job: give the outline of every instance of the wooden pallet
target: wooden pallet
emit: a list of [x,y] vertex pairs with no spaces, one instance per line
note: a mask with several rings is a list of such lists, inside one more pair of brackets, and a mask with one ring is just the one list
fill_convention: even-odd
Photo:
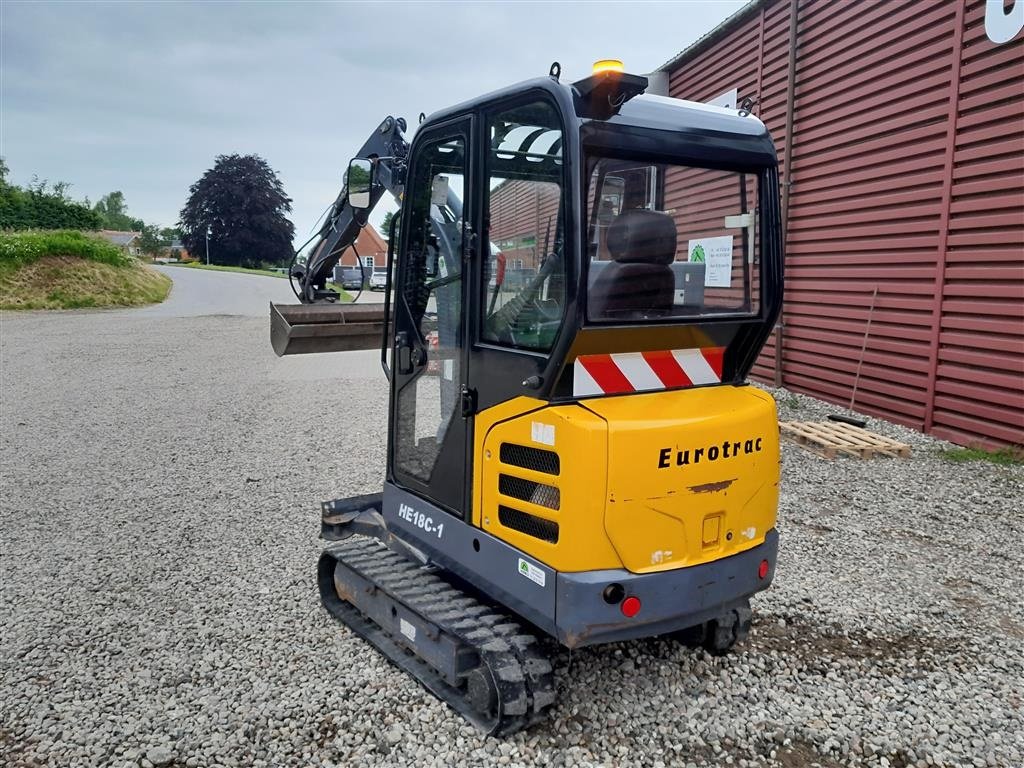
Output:
[[783,437],[829,459],[841,454],[862,458],[872,458],[878,455],[907,458],[911,453],[910,446],[890,439],[861,428],[838,422],[823,422],[789,421],[780,423],[780,429]]

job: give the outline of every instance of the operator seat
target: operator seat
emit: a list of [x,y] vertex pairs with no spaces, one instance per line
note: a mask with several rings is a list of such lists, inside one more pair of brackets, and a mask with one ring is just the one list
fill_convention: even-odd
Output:
[[609,226],[607,237],[607,247],[612,259],[597,275],[589,292],[590,315],[596,318],[612,318],[620,316],[670,313],[673,306],[675,282],[671,264],[675,260],[677,235],[674,219],[665,213],[643,209],[622,211]]

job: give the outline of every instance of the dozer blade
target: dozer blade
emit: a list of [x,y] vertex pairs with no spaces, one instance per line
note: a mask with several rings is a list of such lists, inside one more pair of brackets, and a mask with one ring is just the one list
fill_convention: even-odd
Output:
[[321,304],[303,304],[291,305],[270,303],[271,327],[271,345],[278,356],[297,354],[375,349],[380,349],[385,317],[383,305]]

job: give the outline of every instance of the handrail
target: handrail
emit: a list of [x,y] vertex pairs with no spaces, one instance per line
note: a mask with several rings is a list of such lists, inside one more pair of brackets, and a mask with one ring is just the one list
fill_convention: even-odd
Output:
[[392,376],[391,369],[387,362],[387,351],[389,344],[390,317],[393,261],[396,226],[401,214],[400,210],[399,213],[392,216],[389,226],[389,230],[384,301],[384,316],[381,346],[381,364],[386,376],[390,382]]

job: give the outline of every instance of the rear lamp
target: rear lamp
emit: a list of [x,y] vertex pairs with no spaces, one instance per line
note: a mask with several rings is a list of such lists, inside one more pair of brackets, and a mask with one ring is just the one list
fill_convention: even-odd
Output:
[[766,559],[761,561],[758,570],[758,575],[761,580],[765,579],[768,575],[770,568],[770,562]]
[[636,596],[631,596],[622,601],[621,607],[621,611],[626,618],[631,618],[639,613],[641,606],[640,600]]
[[602,593],[603,598],[605,602],[611,605],[617,604],[621,602],[625,595],[625,591],[621,584],[615,583],[607,585]]

